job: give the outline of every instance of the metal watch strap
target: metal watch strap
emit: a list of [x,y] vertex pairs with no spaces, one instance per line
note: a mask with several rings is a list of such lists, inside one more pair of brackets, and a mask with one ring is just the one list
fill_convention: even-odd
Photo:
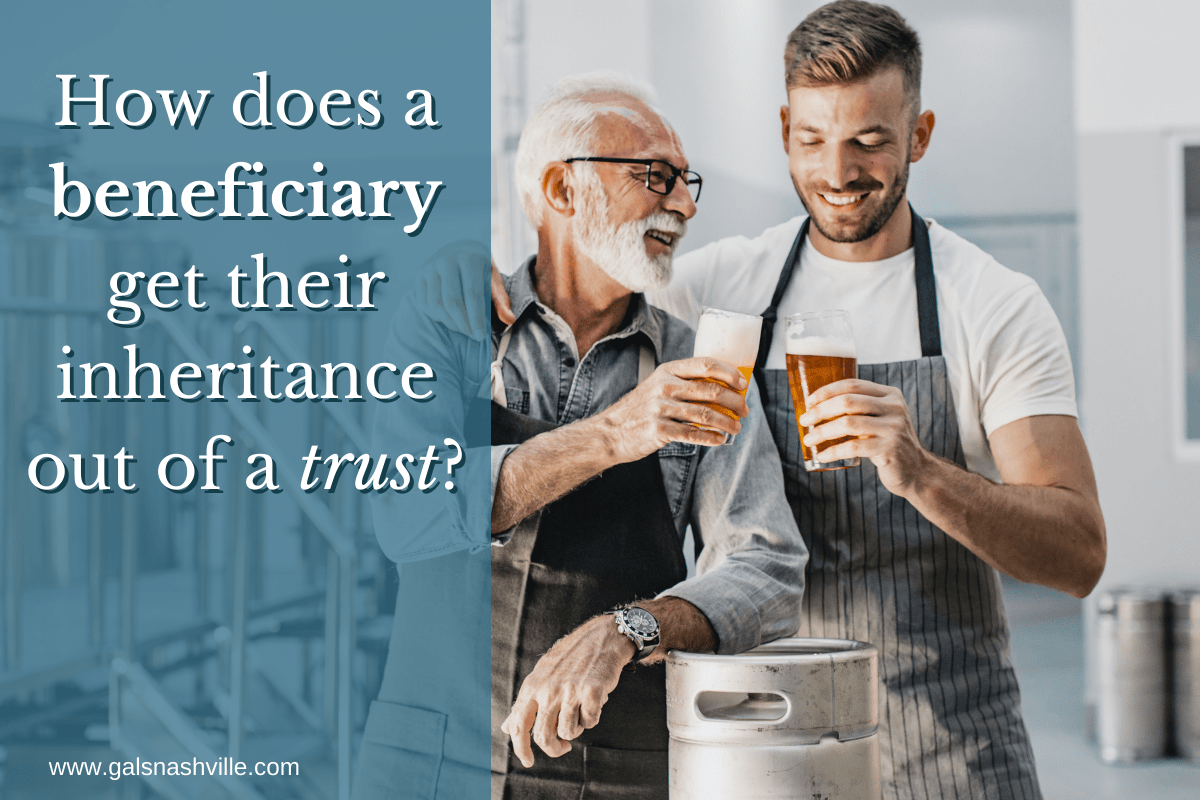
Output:
[[[619,631],[630,639],[635,646],[635,653],[631,659],[630,663],[638,662],[650,656],[657,648],[661,640],[661,632],[657,620],[651,612],[639,606],[637,608],[655,620],[655,625],[659,630],[652,640],[643,637],[626,625],[623,614],[634,606],[629,606],[624,608],[617,609],[612,612],[614,619]],[[652,642],[647,646],[646,641]]]

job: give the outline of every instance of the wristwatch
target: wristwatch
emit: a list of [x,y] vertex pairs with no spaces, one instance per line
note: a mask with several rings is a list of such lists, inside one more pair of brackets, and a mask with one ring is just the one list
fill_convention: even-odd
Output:
[[636,650],[632,662],[640,661],[650,656],[655,650],[660,642],[660,628],[657,620],[652,613],[643,608],[636,606],[629,606],[612,612],[619,631],[626,636],[634,643]]

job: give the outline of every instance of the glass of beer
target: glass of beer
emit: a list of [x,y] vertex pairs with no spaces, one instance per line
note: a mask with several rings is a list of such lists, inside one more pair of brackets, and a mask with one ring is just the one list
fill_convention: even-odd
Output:
[[[757,357],[762,323],[761,316],[744,314],[706,307],[702,312],[697,326],[694,350],[694,357],[711,357],[736,367],[747,381],[747,389],[738,392],[745,397]],[[736,418],[735,414],[725,407],[715,404],[703,403],[707,406],[728,416]],[[732,438],[727,436],[726,442]]]
[[[857,377],[857,362],[855,345],[848,312],[839,310],[828,310],[790,315],[786,321],[786,366],[801,442],[804,467],[809,471],[822,471],[858,466],[860,461],[858,457],[828,462],[817,461],[807,445],[802,442],[807,429],[799,425],[799,418],[807,410],[807,398],[821,387],[840,380]],[[849,440],[854,437],[844,437],[819,445],[817,452]]]

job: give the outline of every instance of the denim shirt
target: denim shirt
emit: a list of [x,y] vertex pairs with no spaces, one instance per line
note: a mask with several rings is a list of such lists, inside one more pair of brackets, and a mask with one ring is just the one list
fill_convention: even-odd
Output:
[[[663,593],[688,600],[706,615],[718,638],[720,653],[737,653],[796,631],[807,552],[785,497],[780,461],[753,380],[746,400],[750,410],[732,444],[714,447],[675,442],[658,450],[659,463],[681,547],[689,524],[702,550],[697,560],[697,574]],[[624,328],[598,342],[580,359],[573,334],[564,319],[538,300],[533,284],[533,257],[505,281],[516,319],[501,368],[509,410],[563,426],[602,411],[637,386],[640,351],[648,343],[659,363],[692,357],[694,333],[687,325],[635,295]],[[504,460],[518,445],[494,445],[491,449],[491,487],[492,499]],[[503,331],[493,331],[492,356],[495,360]],[[501,547],[512,531],[496,535],[494,542]]]

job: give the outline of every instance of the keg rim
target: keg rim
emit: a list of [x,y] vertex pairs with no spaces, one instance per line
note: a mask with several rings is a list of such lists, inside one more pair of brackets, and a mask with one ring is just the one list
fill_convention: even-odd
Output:
[[1175,590],[1170,594],[1169,601],[1173,608],[1173,615],[1177,623],[1200,620],[1200,588],[1194,587],[1190,587]]
[[1096,613],[1102,617],[1116,617],[1132,619],[1160,619],[1165,616],[1166,608],[1171,598],[1171,592],[1165,588],[1155,587],[1127,587],[1121,586],[1107,590],[1098,595],[1096,603]]
[[726,654],[698,653],[676,650],[668,654],[667,661],[677,663],[692,662],[696,663],[713,662],[727,663],[732,660],[747,664],[766,663],[778,663],[782,659],[786,659],[791,663],[803,663],[809,660],[822,661],[828,658],[874,658],[877,654],[877,649],[873,644],[855,640],[830,638],[784,637],[758,646],[741,654]]

